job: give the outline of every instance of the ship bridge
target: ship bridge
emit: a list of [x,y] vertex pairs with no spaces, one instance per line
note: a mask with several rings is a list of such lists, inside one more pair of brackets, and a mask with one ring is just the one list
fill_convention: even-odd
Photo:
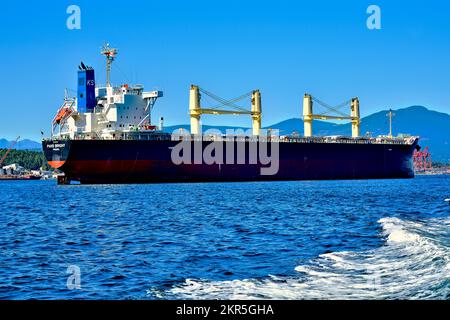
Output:
[[93,68],[86,66],[81,62],[78,73],[78,83],[77,98],[68,98],[67,94],[53,122],[52,135],[57,135],[73,139],[118,139],[123,138],[126,132],[135,131],[155,131],[159,129],[151,123],[151,113],[156,100],[163,96],[163,92],[158,90],[145,92],[143,85],[138,84],[134,85],[123,84],[119,86],[112,86],[110,80],[111,65],[119,50],[111,48],[106,43],[101,52],[106,58],[106,86],[96,86]]

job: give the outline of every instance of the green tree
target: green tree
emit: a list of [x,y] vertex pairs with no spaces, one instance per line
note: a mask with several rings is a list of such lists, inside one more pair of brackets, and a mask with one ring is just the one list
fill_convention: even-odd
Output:
[[[42,167],[44,170],[48,170],[50,168],[48,164],[42,151],[17,150],[12,149],[1,166],[4,166],[15,163],[23,167],[28,170],[37,170]],[[0,149],[0,158],[6,153],[7,149]]]

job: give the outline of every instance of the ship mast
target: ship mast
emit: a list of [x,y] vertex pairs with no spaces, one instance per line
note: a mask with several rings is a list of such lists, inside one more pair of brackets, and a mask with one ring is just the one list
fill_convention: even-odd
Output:
[[114,48],[110,48],[109,43],[107,43],[102,47],[101,54],[106,56],[106,86],[108,87],[112,86],[110,84],[110,78],[111,64],[118,52],[118,50]]
[[393,137],[392,132],[392,119],[394,115],[395,117],[395,113],[392,112],[392,109],[390,109],[388,113],[385,115],[389,117],[389,137],[391,138]]

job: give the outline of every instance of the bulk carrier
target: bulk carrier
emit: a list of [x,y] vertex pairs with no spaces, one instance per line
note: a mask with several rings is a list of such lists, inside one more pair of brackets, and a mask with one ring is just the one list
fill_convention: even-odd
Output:
[[[67,94],[52,123],[52,137],[43,141],[43,150],[50,166],[65,173],[58,178],[58,183],[65,184],[76,181],[89,184],[104,183],[139,183],[162,182],[288,180],[408,178],[414,177],[412,155],[418,144],[418,137],[402,136],[361,137],[359,133],[360,119],[358,98],[349,100],[351,115],[329,116],[313,113],[313,102],[317,100],[309,94],[304,95],[303,104],[304,136],[296,134],[278,136],[271,130],[262,131],[261,126],[261,94],[257,89],[244,97],[251,97],[251,110],[245,110],[235,104],[238,99],[224,100],[194,85],[190,87],[189,105],[191,124],[191,132],[179,130],[171,134],[163,131],[162,119],[159,126],[152,125],[152,109],[158,99],[164,95],[162,91],[145,91],[142,85],[128,85],[112,86],[110,82],[111,65],[117,54],[117,50],[105,45],[101,52],[106,58],[106,86],[96,86],[94,69],[81,63],[78,72],[77,98],[69,98]],[[247,134],[230,134],[216,133],[202,134],[200,120],[201,114],[245,114],[252,118],[252,131]],[[352,127],[352,136],[312,136],[313,119],[331,119],[350,120]],[[234,110],[222,110],[216,106],[204,109],[201,102],[204,93],[220,102],[221,106],[231,106]]]

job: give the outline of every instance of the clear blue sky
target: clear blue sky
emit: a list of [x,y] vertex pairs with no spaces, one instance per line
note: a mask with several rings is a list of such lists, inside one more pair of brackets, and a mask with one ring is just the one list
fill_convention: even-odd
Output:
[[[438,0],[416,1],[321,1],[195,1],[13,1],[3,2],[0,8],[0,58],[1,64],[0,137],[11,138],[20,135],[25,138],[39,139],[41,128],[49,135],[50,122],[62,100],[65,87],[76,89],[76,70],[80,60],[96,68],[97,83],[105,83],[103,56],[98,55],[101,45],[106,40],[119,49],[119,57],[113,66],[112,79],[114,83],[141,83],[149,90],[158,88],[166,94],[154,108],[154,119],[164,115],[167,124],[188,123],[188,89],[192,82],[228,99],[257,88],[261,89],[263,102],[263,126],[289,118],[300,117],[303,92],[308,92],[333,105],[355,96],[360,97],[362,116],[388,107],[399,108],[414,105],[421,105],[450,114],[450,2]],[[382,11],[382,30],[366,29],[366,9],[371,4],[378,4]],[[250,125],[248,117],[222,116],[205,116],[202,121],[207,124]],[[81,30],[66,29],[66,9],[72,3],[81,7]]]

